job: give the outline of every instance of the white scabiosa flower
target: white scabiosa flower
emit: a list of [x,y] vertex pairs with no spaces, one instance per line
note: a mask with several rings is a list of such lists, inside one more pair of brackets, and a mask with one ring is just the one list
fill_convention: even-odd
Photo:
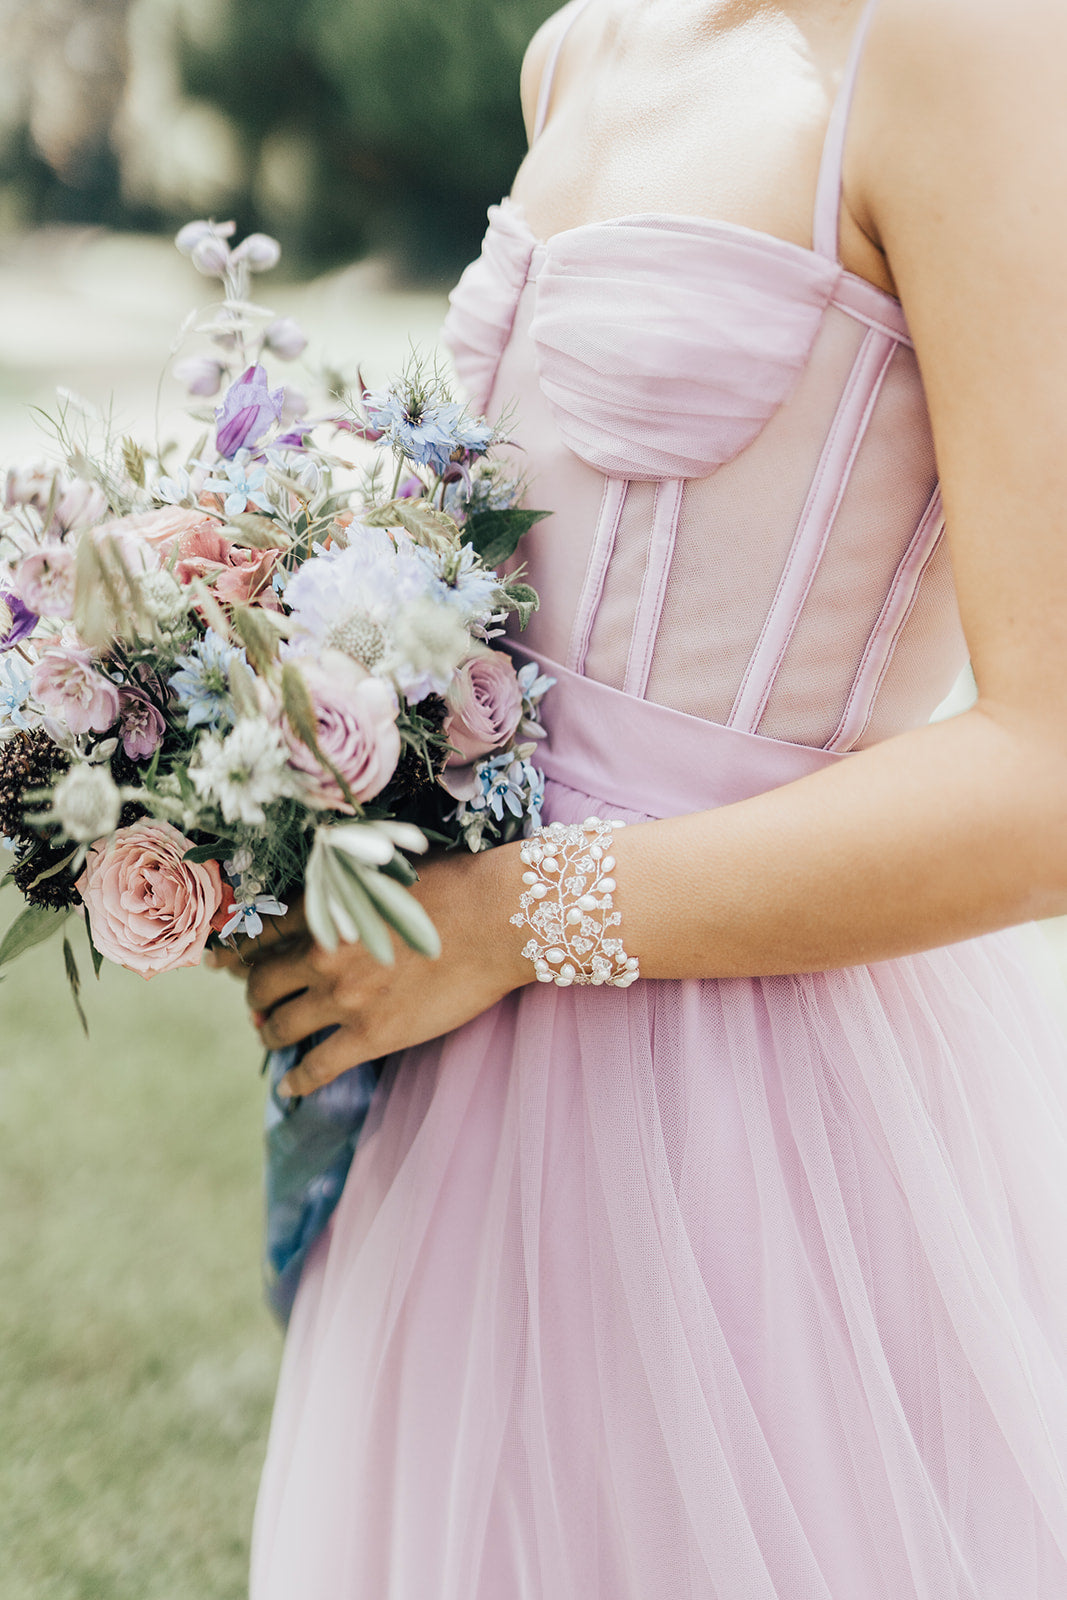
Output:
[[353,524],[346,547],[320,552],[297,571],[286,587],[286,604],[291,608],[296,652],[337,650],[355,660],[371,675],[388,678],[413,702],[432,690],[418,685],[447,685],[455,665],[469,647],[469,638],[454,609],[443,603],[441,582],[419,548],[405,535],[390,536],[385,530]]
[[390,675],[411,704],[415,704],[431,694],[444,694],[450,686],[460,663],[469,653],[471,646],[470,633],[455,610],[446,604],[427,598],[415,602],[398,617],[394,625],[393,644],[388,663]]
[[78,843],[92,843],[114,832],[118,827],[122,805],[120,792],[108,772],[101,766],[77,765],[67,772],[57,784],[53,796],[53,815],[67,838]]
[[265,717],[248,717],[240,720],[224,738],[210,733],[201,739],[190,768],[190,776],[198,794],[204,799],[217,804],[227,822],[258,826],[266,821],[266,806],[294,794],[294,775],[288,768],[289,751],[278,728]]

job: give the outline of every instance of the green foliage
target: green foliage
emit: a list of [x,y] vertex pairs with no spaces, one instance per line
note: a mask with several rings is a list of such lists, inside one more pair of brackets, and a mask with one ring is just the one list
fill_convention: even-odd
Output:
[[[484,228],[486,206],[505,193],[526,148],[518,94],[519,67],[529,37],[557,7],[556,0],[452,0],[446,7],[429,0],[309,0],[299,9],[277,0],[219,0],[208,40],[185,39],[182,53],[185,84],[192,95],[215,103],[240,130],[248,165],[245,192],[234,199],[243,224],[269,226],[292,252],[319,259],[343,259],[362,246],[391,250],[413,277],[451,271],[474,252]],[[271,161],[284,149],[299,153],[301,180],[280,194],[270,180]]]

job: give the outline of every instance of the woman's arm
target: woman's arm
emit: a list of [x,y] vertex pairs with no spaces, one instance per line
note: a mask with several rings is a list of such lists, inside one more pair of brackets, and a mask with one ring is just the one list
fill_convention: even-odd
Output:
[[[861,81],[846,194],[853,215],[885,253],[908,313],[930,402],[961,607],[980,693],[976,708],[955,720],[901,736],[775,792],[721,810],[630,828],[616,839],[618,898],[625,944],[650,979],[775,974],[866,963],[950,942],[1031,918],[1067,911],[1067,114],[1067,21],[1060,0],[1021,0],[1009,10],[998,0],[882,0]],[[522,934],[508,922],[521,890],[517,850],[513,847],[460,863],[449,859],[430,867],[421,890],[444,933],[445,955],[433,968],[402,953],[395,970],[376,969],[358,948],[329,957],[305,945],[255,961],[248,991],[270,1045],[296,1040],[327,1021],[341,1021],[343,1032],[310,1056],[293,1086],[302,1092],[360,1059],[434,1036],[475,1015],[532,975],[521,955]]]

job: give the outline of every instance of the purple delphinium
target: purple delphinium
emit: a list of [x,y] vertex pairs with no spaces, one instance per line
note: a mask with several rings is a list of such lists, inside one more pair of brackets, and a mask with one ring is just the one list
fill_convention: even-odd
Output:
[[36,626],[39,618],[19,597],[6,590],[0,590],[0,652],[7,651],[18,644],[31,633]]
[[243,447],[255,445],[281,417],[285,399],[284,387],[271,392],[266,371],[262,366],[253,365],[227,390],[222,403],[216,412],[218,450],[223,457],[231,458]]

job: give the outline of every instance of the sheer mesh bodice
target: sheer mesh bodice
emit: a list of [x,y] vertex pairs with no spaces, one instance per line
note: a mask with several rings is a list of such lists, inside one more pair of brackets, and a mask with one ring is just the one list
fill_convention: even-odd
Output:
[[526,641],[547,658],[636,696],[751,733],[844,752],[926,721],[967,662],[953,592],[930,426],[918,365],[899,302],[839,265],[836,241],[843,145],[862,29],[825,148],[812,250],[727,223],[649,214],[587,225],[538,241],[512,201],[493,209],[483,252],[455,289],[446,334],[476,408],[521,416],[522,442],[515,469],[529,477],[531,503],[554,514],[529,536],[522,553],[544,601]]

